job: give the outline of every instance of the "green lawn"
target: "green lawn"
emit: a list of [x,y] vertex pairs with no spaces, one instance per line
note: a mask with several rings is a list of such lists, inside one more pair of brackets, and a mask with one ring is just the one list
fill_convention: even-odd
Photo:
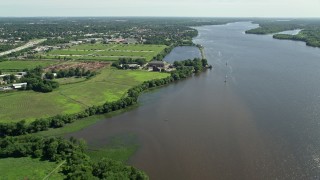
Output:
[[51,65],[54,64],[58,63],[58,61],[52,61],[34,60],[11,60],[9,61],[4,61],[0,62],[0,70],[4,71],[9,70],[17,70],[30,69],[34,68],[38,66],[46,67]]
[[78,112],[90,106],[97,105],[101,105],[106,102],[111,102],[119,99],[124,96],[128,89],[141,83],[148,80],[164,78],[170,75],[166,73],[151,72],[136,70],[138,71],[127,70],[119,70],[111,68],[106,68],[101,70],[100,74],[89,80],[78,83],[63,85],[53,92],[49,93],[39,93],[31,91],[22,91],[7,93],[0,93],[0,122],[4,122],[17,121],[25,119],[29,122],[36,118],[45,117],[61,114],[69,114]]
[[130,44],[125,45],[123,44],[81,44],[83,45],[72,46],[71,48],[59,50],[53,50],[45,54],[41,54],[42,58],[47,59],[62,59],[65,57],[70,58],[76,60],[101,60],[112,61],[117,60],[120,58],[131,58],[135,59],[140,58],[146,59],[148,61],[152,60],[152,58],[156,56],[168,46],[162,45],[146,45],[138,44],[140,45]]
[[[35,159],[28,157],[25,157],[21,158],[8,158],[0,159],[0,172],[1,180],[22,179],[35,180],[42,179],[45,177],[59,165],[60,164],[58,164],[54,162],[44,161],[40,161],[39,159]],[[57,179],[63,179],[63,175],[57,172],[60,170],[58,169],[52,173],[48,179],[52,180]]]

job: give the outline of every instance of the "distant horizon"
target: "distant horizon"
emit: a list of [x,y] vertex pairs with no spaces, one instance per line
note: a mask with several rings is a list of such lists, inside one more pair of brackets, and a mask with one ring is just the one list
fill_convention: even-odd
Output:
[[315,18],[320,18],[320,0],[233,0],[160,0],[137,0],[133,1],[127,0],[89,0],[84,0],[80,2],[77,0],[29,0],[22,1],[20,0],[0,1],[0,17],[85,17],[89,16],[92,17],[127,16],[142,17],[245,17],[255,17],[260,18],[277,17],[290,18],[288,17]]
[[89,16],[91,15],[85,16],[44,16],[38,15],[40,16],[0,16],[0,18],[60,18],[58,17],[63,18],[233,18],[248,19],[253,18],[264,19],[262,18],[271,19],[283,18],[292,19],[320,19],[320,17],[298,17],[284,16],[285,17],[268,16],[262,17],[257,16],[253,17],[237,16],[239,17],[233,16],[235,17],[231,16]]

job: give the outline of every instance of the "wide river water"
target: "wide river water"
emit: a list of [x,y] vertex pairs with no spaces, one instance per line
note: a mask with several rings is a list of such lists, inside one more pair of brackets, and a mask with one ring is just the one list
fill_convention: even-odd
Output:
[[[71,135],[87,140],[90,145],[107,144],[110,137],[127,133],[136,134],[140,145],[134,156],[129,160],[130,164],[147,172],[151,179],[161,180],[166,179],[273,179],[320,179],[320,48],[307,47],[303,42],[272,39],[271,35],[246,35],[244,31],[258,26],[249,22],[241,22],[224,25],[197,27],[200,35],[193,41],[204,46],[208,61],[214,68],[203,73],[145,94],[140,97],[140,106],[133,110],[109,119],[104,120]],[[169,61],[185,58],[182,47],[165,59]],[[200,55],[196,49],[190,56]]]

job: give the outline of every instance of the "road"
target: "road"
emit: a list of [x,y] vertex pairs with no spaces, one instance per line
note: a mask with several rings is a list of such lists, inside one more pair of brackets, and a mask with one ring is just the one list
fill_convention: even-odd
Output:
[[0,57],[6,55],[10,54],[11,53],[20,51],[27,48],[33,47],[33,46],[41,43],[47,40],[45,39],[36,39],[38,40],[34,40],[30,41],[26,44],[22,46],[18,47],[14,49],[3,52],[0,53]]

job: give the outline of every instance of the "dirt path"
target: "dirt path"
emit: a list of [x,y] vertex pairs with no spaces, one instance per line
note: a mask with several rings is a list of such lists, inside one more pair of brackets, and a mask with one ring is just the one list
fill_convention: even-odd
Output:
[[55,169],[50,172],[47,176],[43,178],[43,180],[47,180],[51,175],[53,173],[61,167],[66,161],[65,159],[63,162],[58,165]]

